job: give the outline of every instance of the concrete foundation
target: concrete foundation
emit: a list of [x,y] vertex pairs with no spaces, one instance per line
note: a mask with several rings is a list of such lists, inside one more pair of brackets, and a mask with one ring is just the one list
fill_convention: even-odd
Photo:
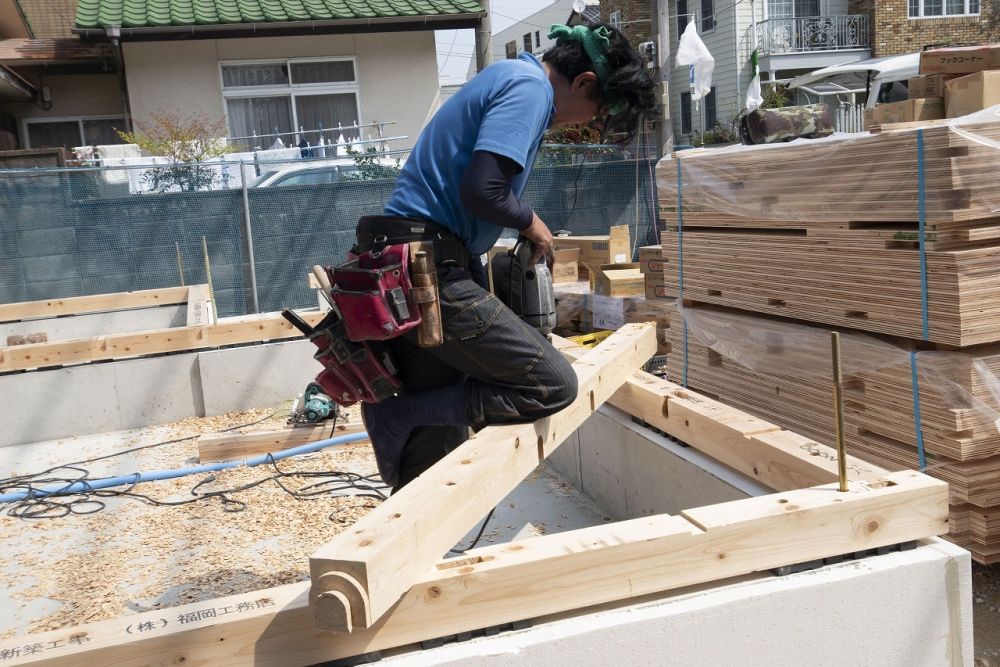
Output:
[[210,416],[236,410],[277,407],[295,397],[322,368],[312,359],[314,345],[300,340],[153,357],[95,363],[44,370],[0,375],[0,447],[159,424],[192,416]]
[[605,607],[585,613],[537,620],[529,629],[386,657],[378,665],[479,665],[488,666],[557,665],[670,665],[685,666],[736,665],[776,667],[867,665],[918,667],[965,666],[973,665],[970,565],[969,553],[941,539],[931,539],[914,550],[863,559],[783,577],[761,576],[673,592],[637,603]]
[[5,345],[7,336],[46,333],[49,342],[96,337],[104,335],[127,333],[177,327],[186,325],[187,309],[186,303],[157,307],[115,311],[4,323],[0,324],[0,346]]
[[[921,542],[916,549],[852,561],[782,577],[762,573],[536,620],[532,628],[421,650],[415,647],[390,652],[379,665],[479,665],[490,666],[553,665],[722,665],[775,666],[828,665],[971,666],[973,662],[971,575],[970,553],[936,537]],[[681,510],[771,492],[767,488],[695,450],[633,423],[630,416],[606,404],[548,459],[550,464],[617,520],[657,513],[676,513]]]

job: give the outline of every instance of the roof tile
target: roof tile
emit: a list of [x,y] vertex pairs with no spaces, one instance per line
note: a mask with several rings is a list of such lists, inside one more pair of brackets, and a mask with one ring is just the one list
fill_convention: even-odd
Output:
[[115,26],[134,28],[167,26],[208,25],[261,22],[284,22],[362,18],[400,17],[480,12],[482,6],[475,0],[78,0],[75,23],[78,28],[100,28]]

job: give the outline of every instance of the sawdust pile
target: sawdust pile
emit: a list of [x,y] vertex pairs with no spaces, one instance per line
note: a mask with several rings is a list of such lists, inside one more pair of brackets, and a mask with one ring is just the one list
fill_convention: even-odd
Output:
[[[27,604],[42,597],[62,604],[54,612],[29,620],[27,632],[39,632],[307,580],[309,554],[379,504],[378,498],[321,496],[312,500],[295,499],[272,482],[230,495],[247,505],[242,511],[228,511],[218,498],[170,507],[149,505],[134,499],[102,498],[108,507],[94,514],[28,521],[0,514],[0,532],[5,538],[0,553],[8,563],[16,563],[15,575],[3,583],[22,607],[15,614],[25,617]],[[370,446],[364,443],[333,448],[277,463],[282,471],[349,471],[365,475],[377,472]],[[123,448],[218,431],[267,417],[268,411],[249,411],[208,418],[192,418],[137,433],[134,443]],[[142,451],[143,470],[183,467],[197,461],[197,439]],[[134,490],[167,503],[191,498],[191,489],[208,474],[138,485]],[[213,473],[215,480],[199,488],[200,492],[233,488],[275,474],[268,465],[251,468],[242,467]],[[274,417],[254,426],[252,430],[282,427],[284,417]],[[291,489],[318,481],[282,478]],[[2,640],[17,634],[13,629],[0,634]]]

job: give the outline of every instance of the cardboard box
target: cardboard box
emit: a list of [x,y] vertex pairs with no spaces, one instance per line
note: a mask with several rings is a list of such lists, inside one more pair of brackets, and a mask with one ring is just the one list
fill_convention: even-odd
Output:
[[[943,98],[920,98],[891,103],[880,104],[872,110],[872,122],[881,125],[887,124],[941,119],[945,117],[945,106]],[[866,115],[865,120],[867,130],[869,126],[869,115],[866,109]]]
[[598,295],[616,297],[623,297],[643,295],[645,288],[644,275],[640,272],[638,263],[626,263],[622,264],[609,264],[601,266],[591,273],[591,290]]
[[949,80],[954,78],[959,75],[953,74],[928,74],[910,78],[908,81],[908,99],[933,98],[940,98],[945,96],[945,83]]
[[1000,71],[984,71],[956,78],[946,82],[946,113],[948,118],[955,118],[979,111],[995,105],[1000,104]]
[[1000,44],[989,44],[985,45],[934,49],[921,52],[919,70],[920,74],[935,74],[939,73],[960,74],[968,74],[991,69],[1000,69]]
[[555,237],[553,245],[554,249],[571,248],[579,248],[578,263],[593,271],[603,265],[629,262],[631,258],[631,249],[629,229],[628,224],[609,228],[609,235],[595,236],[577,236]]
[[565,248],[554,251],[554,258],[552,270],[553,282],[557,284],[564,283],[573,283],[577,282],[579,275],[578,264],[579,248]]
[[657,245],[655,246],[644,246],[639,249],[639,255],[640,271],[644,274],[661,274],[664,270],[664,261],[662,251],[662,246]]
[[675,295],[668,293],[665,281],[662,277],[658,277],[653,274],[646,274],[645,286],[644,293],[647,300],[674,299]]

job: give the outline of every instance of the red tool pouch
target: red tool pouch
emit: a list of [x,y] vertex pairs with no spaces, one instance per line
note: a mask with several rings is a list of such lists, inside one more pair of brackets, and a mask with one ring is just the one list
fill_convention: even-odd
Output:
[[394,376],[394,371],[386,355],[377,355],[368,344],[356,342],[349,339],[344,322],[332,311],[324,320],[319,323],[309,338],[320,349],[313,357],[324,366],[324,370],[317,376],[316,381],[335,402],[342,406],[348,406],[361,401],[373,403],[378,402],[396,393],[402,386]]
[[331,295],[343,319],[347,335],[352,341],[385,340],[397,337],[421,324],[421,312],[413,297],[409,268],[409,244],[391,244],[378,251],[371,250],[362,253],[344,265],[331,269],[327,268],[332,286]]

